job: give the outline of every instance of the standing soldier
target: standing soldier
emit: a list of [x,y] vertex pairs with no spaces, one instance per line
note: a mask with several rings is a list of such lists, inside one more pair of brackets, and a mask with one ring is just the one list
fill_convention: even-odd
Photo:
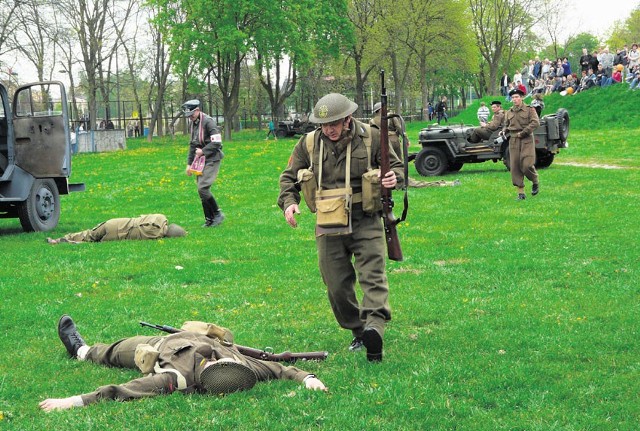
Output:
[[[393,117],[388,120],[388,127],[389,143],[400,160],[404,160],[404,149],[401,140],[404,128],[402,123],[398,117]],[[369,122],[369,124],[375,127],[379,130],[381,123],[381,109],[382,105],[381,102],[377,102],[373,108],[374,115]],[[388,116],[393,113],[388,112]]]
[[522,99],[524,94],[520,89],[514,88],[509,94],[514,105],[507,112],[505,116],[505,125],[503,129],[503,134],[508,131],[510,135],[509,144],[510,167],[512,182],[517,189],[518,195],[516,200],[524,200],[526,197],[524,190],[524,179],[525,175],[533,184],[531,194],[534,196],[539,193],[539,181],[538,174],[534,166],[536,157],[535,144],[533,133],[540,123],[535,109],[525,104]]
[[197,176],[198,193],[201,200],[205,218],[204,227],[214,227],[220,225],[225,218],[210,190],[219,173],[221,161],[223,157],[221,135],[214,119],[200,111],[200,101],[194,99],[186,102],[182,105],[183,115],[190,119],[190,145],[187,159],[186,172],[188,176],[192,175],[190,167],[196,157],[205,156],[205,165],[201,175]]
[[[366,348],[368,361],[382,361],[383,338],[386,321],[391,320],[391,311],[388,302],[388,286],[385,268],[385,244],[380,207],[371,207],[379,204],[380,199],[366,199],[362,192],[367,172],[372,176],[372,184],[390,189],[401,186],[404,180],[402,163],[393,152],[389,150],[391,170],[380,181],[378,168],[381,161],[379,131],[354,119],[352,115],[358,106],[343,95],[332,93],[321,98],[314,107],[310,120],[321,125],[320,129],[303,136],[295,146],[287,167],[280,177],[280,192],[278,203],[288,224],[297,228],[295,214],[299,214],[300,186],[308,206],[317,213],[316,228],[316,242],[320,270],[334,315],[340,326],[351,331],[354,337],[349,348],[350,352]],[[355,291],[356,275],[363,293],[362,303],[358,302]],[[307,191],[317,188],[317,200]]]

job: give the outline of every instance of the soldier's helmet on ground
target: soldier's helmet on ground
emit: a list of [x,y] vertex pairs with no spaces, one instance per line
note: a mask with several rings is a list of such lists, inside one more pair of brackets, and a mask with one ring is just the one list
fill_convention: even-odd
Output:
[[212,394],[217,395],[221,395],[250,389],[256,384],[257,380],[256,374],[248,367],[230,358],[223,358],[216,361],[202,370],[197,378],[203,389]]
[[374,113],[378,112],[381,108],[382,106],[381,102],[376,102],[378,103],[374,104],[373,111]]
[[173,223],[168,225],[167,230],[165,236],[170,238],[175,237],[183,237],[187,234],[186,233],[185,229],[178,225]]
[[200,107],[200,101],[196,99],[192,99],[184,103],[182,106],[183,115],[187,117],[191,116],[195,111],[197,109]]
[[318,100],[310,117],[310,121],[316,123],[321,124],[330,123],[345,118],[357,111],[358,105],[343,95],[336,93],[331,93]]

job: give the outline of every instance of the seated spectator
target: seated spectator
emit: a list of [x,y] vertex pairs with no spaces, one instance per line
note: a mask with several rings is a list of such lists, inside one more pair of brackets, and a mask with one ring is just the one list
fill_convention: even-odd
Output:
[[600,63],[599,65],[598,63],[598,68],[595,72],[596,78],[596,85],[602,87],[607,85],[606,83],[608,78],[604,69],[603,65]]
[[521,81],[517,81],[517,83],[516,88],[523,92],[523,94],[527,94],[527,90],[526,88]]
[[622,81],[622,72],[624,68],[623,64],[618,64],[614,69],[614,71],[611,78],[612,80],[612,84],[619,83]]
[[640,86],[640,71],[637,67],[636,70],[632,79],[631,78],[630,86],[629,90],[637,90]]

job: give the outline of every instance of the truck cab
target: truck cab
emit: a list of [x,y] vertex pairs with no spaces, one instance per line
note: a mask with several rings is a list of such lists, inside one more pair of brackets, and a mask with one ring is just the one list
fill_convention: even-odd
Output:
[[64,85],[56,80],[29,84],[17,88],[11,102],[6,88],[0,83],[0,218],[19,218],[24,231],[49,231],[57,226],[60,215],[60,195],[84,190],[84,184],[70,184],[68,180],[71,174],[71,148],[67,99]]

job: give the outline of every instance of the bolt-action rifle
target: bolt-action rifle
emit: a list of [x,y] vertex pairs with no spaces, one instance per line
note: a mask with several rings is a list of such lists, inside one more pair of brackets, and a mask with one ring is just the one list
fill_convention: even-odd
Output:
[[[398,236],[396,226],[401,221],[394,217],[393,210],[394,203],[391,190],[381,186],[382,214],[383,219],[388,256],[390,260],[398,261],[402,261],[403,257],[401,247]],[[389,143],[388,136],[387,96],[386,91],[384,75],[384,69],[380,71],[381,82],[381,101],[380,134],[380,151],[381,155],[380,172],[381,178],[384,178],[386,174],[390,169]]]
[[[266,361],[279,362],[289,362],[317,360],[318,361],[325,360],[328,356],[328,352],[324,351],[306,352],[291,352],[287,351],[280,353],[273,353],[268,347],[263,350],[240,345],[234,343],[233,346],[243,355]],[[140,321],[140,325],[144,327],[148,327],[168,333],[173,334],[183,332],[183,330],[167,325],[158,325]]]

